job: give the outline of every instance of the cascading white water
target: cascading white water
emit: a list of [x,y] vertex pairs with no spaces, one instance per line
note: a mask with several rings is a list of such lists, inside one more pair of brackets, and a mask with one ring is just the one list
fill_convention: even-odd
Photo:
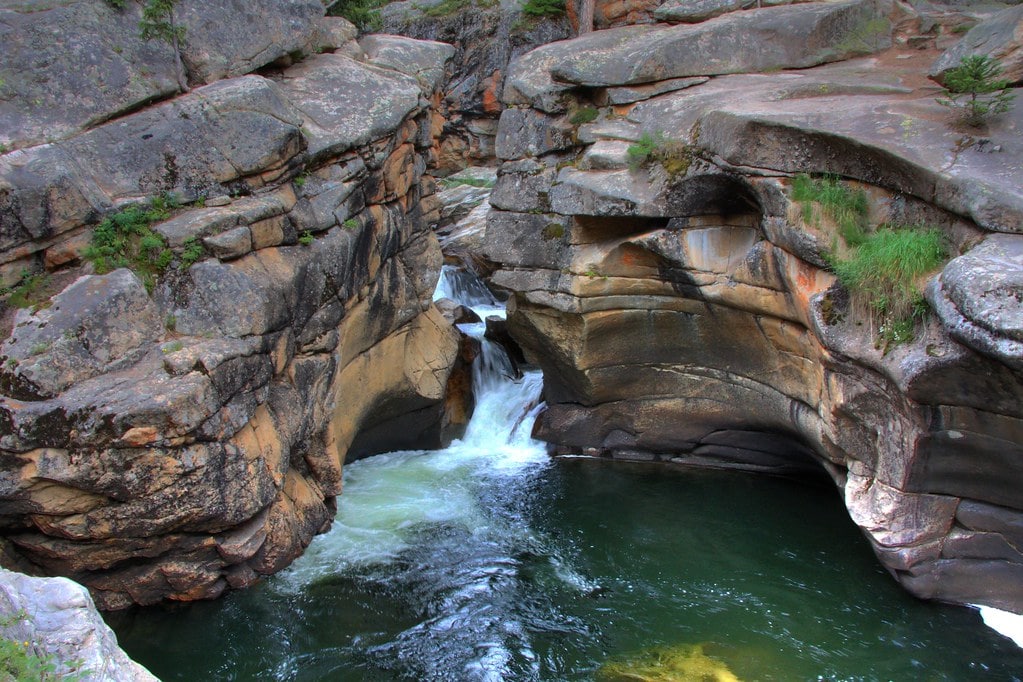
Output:
[[[463,325],[461,329],[481,342],[481,352],[474,365],[475,411],[463,437],[444,450],[393,452],[345,465],[345,489],[333,528],[282,576],[281,585],[297,592],[326,575],[380,569],[391,578],[416,551],[424,536],[453,535],[457,545],[446,549],[434,539],[430,552],[456,555],[468,545],[498,548],[491,551],[474,550],[459,558],[466,565],[437,580],[436,610],[444,615],[418,622],[395,639],[395,656],[443,656],[445,651],[461,658],[445,665],[464,668],[465,679],[498,680],[509,674],[512,656],[521,658],[530,647],[515,622],[497,622],[487,615],[487,602],[500,598],[497,583],[512,585],[515,566],[504,557],[508,544],[528,543],[529,527],[513,515],[495,513],[495,509],[515,498],[530,479],[523,470],[540,469],[550,463],[544,446],[530,437],[543,378],[538,371],[527,371],[518,377],[503,348],[484,338],[485,322]],[[455,297],[484,319],[505,312],[481,282],[445,267],[435,297]],[[460,634],[468,639],[456,647],[444,646],[459,637],[451,632],[456,622],[471,629]],[[507,498],[495,501],[492,489],[505,490]],[[508,638],[515,640],[514,655],[507,645]],[[471,544],[456,539],[471,536]],[[418,570],[437,571],[421,565]]]

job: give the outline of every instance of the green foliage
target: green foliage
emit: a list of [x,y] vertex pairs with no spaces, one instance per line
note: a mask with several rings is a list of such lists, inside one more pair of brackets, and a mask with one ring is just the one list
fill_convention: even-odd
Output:
[[915,321],[926,315],[927,307],[920,291],[919,283],[922,278],[942,265],[948,255],[941,231],[933,227],[919,226],[897,228],[886,226],[869,235],[844,258],[833,258],[831,265],[840,282],[850,293],[853,306],[867,313],[884,349],[912,340]]
[[294,178],[293,183],[295,187],[300,188],[304,187],[307,181],[308,177],[306,174],[300,174]]
[[184,241],[181,256],[181,262],[179,266],[181,270],[186,270],[205,256],[205,250],[201,242],[195,236],[191,236]]
[[47,352],[51,347],[51,343],[47,341],[41,341],[32,345],[29,350],[29,355],[39,355]]
[[180,340],[176,340],[162,346],[161,350],[164,354],[168,354],[177,352],[183,349],[184,343]]
[[33,651],[29,642],[16,642],[5,639],[0,639],[0,679],[21,682],[26,682],[38,680],[56,680],[56,666],[51,660],[37,656]]
[[7,304],[14,308],[26,308],[40,305],[48,298],[45,293],[50,277],[44,273],[33,274],[24,269],[20,275],[20,281],[12,287],[0,288],[0,297],[7,296]]
[[173,10],[176,0],[146,0],[142,10],[142,19],[139,26],[141,37],[146,40],[155,38],[176,46],[184,37],[185,28],[174,23]]
[[573,125],[578,125],[590,123],[597,119],[599,113],[598,109],[592,106],[585,106],[575,111],[570,117],[569,122]]
[[497,0],[442,0],[438,4],[427,6],[412,5],[414,8],[418,9],[426,16],[433,18],[441,18],[448,17],[472,7],[485,8],[493,7],[497,5]]
[[166,195],[156,198],[150,205],[134,205],[106,218],[94,229],[90,245],[83,250],[82,257],[92,263],[97,273],[104,274],[122,267],[128,267],[140,277],[147,289],[151,291],[157,276],[173,261],[173,254],[162,237],[150,229],[151,223],[167,218],[171,204],[177,203]]
[[[139,25],[140,35],[144,40],[157,39],[162,40],[176,47],[183,40],[185,32],[184,27],[176,25],[173,16],[173,11],[176,0],[139,0],[142,5],[142,18]],[[107,4],[118,10],[123,10],[127,5],[127,0],[106,0]]]
[[547,241],[563,238],[565,231],[564,226],[558,223],[550,223],[544,227],[542,234],[542,238]]
[[522,8],[523,14],[532,17],[553,17],[563,15],[566,11],[565,0],[526,0]]
[[491,179],[455,176],[447,178],[440,179],[441,186],[447,189],[463,185],[482,188],[491,188],[495,185],[495,181]]
[[654,162],[660,163],[672,178],[683,175],[690,169],[694,154],[693,149],[684,143],[666,138],[661,131],[654,133],[644,132],[638,141],[627,148],[627,155],[630,167],[634,170],[647,163]]
[[1009,89],[1007,80],[998,78],[1002,71],[1000,63],[995,59],[985,55],[969,55],[962,58],[959,65],[946,73],[944,80],[947,96],[935,100],[940,104],[960,111],[961,121],[970,126],[979,126],[988,118],[1005,112],[1010,108],[1014,95]]
[[819,225],[821,215],[825,216],[836,224],[846,244],[853,247],[862,243],[866,237],[866,230],[868,215],[868,204],[866,194],[861,190],[851,190],[835,176],[830,175],[814,178],[806,174],[800,174],[794,178],[792,186],[792,198],[801,204],[804,224]]
[[656,136],[645,131],[636,142],[628,147],[627,154],[630,163],[630,167],[637,168],[645,163],[649,160],[656,148],[657,142]]
[[371,32],[379,30],[382,26],[382,19],[378,9],[387,3],[387,0],[340,0],[329,4],[327,14],[331,16],[340,16],[355,24],[362,32]]
[[342,226],[345,230],[352,231],[359,227],[359,221],[355,218],[349,218],[342,223]]
[[[67,663],[64,667],[69,668],[71,672],[58,673],[58,661],[50,654],[37,655],[30,641],[15,641],[0,636],[0,681],[5,682],[70,682],[82,679],[83,671],[76,671],[83,663],[77,660]],[[0,620],[0,627],[7,627],[15,623],[27,619],[27,613],[20,611]]]
[[298,239],[298,241],[301,245],[306,246],[311,245],[315,240],[315,238],[309,230],[305,230],[302,234]]

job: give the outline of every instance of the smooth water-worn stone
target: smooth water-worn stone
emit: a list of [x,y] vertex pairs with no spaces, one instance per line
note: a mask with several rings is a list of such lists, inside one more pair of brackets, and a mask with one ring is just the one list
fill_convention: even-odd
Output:
[[809,3],[796,6],[766,8],[728,15],[692,26],[630,26],[591,33],[575,39],[546,45],[517,60],[509,68],[504,98],[508,104],[528,103],[546,111],[557,111],[559,97],[572,85],[607,87],[643,84],[675,78],[808,67],[882,49],[890,46],[890,24],[884,19],[888,4],[871,0],[854,0],[840,3]]
[[366,62],[397,71],[420,79],[430,88],[439,88],[443,83],[447,63],[454,56],[456,49],[451,45],[439,42],[419,40],[398,36],[371,34],[363,37],[359,43],[365,53]]
[[990,355],[1016,370],[1023,370],[1023,308],[1020,304],[1023,293],[1023,237],[1016,235],[991,235],[967,253],[953,260],[928,290],[929,299],[944,323],[958,341],[980,352]]
[[654,18],[660,21],[670,22],[697,23],[728,13],[754,6],[756,3],[751,0],[669,0],[655,9],[653,13]]
[[1004,9],[971,28],[958,42],[943,53],[931,67],[929,76],[940,83],[949,70],[958,66],[963,58],[972,55],[988,56],[997,60],[1002,70],[999,78],[1017,84],[1023,81],[1023,5]]
[[7,624],[2,629],[5,638],[16,643],[29,642],[34,653],[54,665],[54,674],[71,676],[84,682],[156,682],[156,678],[140,665],[131,660],[119,646],[112,630],[106,625],[85,588],[65,578],[38,578],[0,569],[0,610]]

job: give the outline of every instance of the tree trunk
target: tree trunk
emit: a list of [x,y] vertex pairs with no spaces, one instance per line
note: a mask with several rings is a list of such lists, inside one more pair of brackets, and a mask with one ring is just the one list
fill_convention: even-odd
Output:
[[594,31],[595,0],[581,0],[578,34],[581,35]]

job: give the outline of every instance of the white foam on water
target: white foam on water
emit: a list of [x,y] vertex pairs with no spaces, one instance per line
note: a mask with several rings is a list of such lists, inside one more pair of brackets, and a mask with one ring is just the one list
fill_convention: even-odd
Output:
[[[516,379],[514,367],[500,347],[483,338],[485,324],[465,325],[463,330],[481,341],[481,356],[474,365],[475,411],[463,437],[444,450],[391,452],[344,465],[344,490],[338,501],[338,512],[331,530],[311,544],[306,553],[281,575],[278,583],[284,590],[297,590],[324,576],[356,567],[390,563],[412,545],[418,532],[429,526],[445,525],[474,533],[484,531],[491,523],[477,496],[477,480],[480,475],[518,477],[525,468],[547,465],[550,461],[543,444],[530,438],[531,426],[541,405],[542,374],[533,370]],[[478,291],[470,302],[478,313],[504,313],[503,309]],[[453,286],[453,278],[443,276],[437,290],[450,294],[476,290],[474,284]]]
[[987,626],[1013,641],[1018,646],[1023,648],[1023,615],[1016,614],[991,607],[978,605],[977,607],[984,622]]

